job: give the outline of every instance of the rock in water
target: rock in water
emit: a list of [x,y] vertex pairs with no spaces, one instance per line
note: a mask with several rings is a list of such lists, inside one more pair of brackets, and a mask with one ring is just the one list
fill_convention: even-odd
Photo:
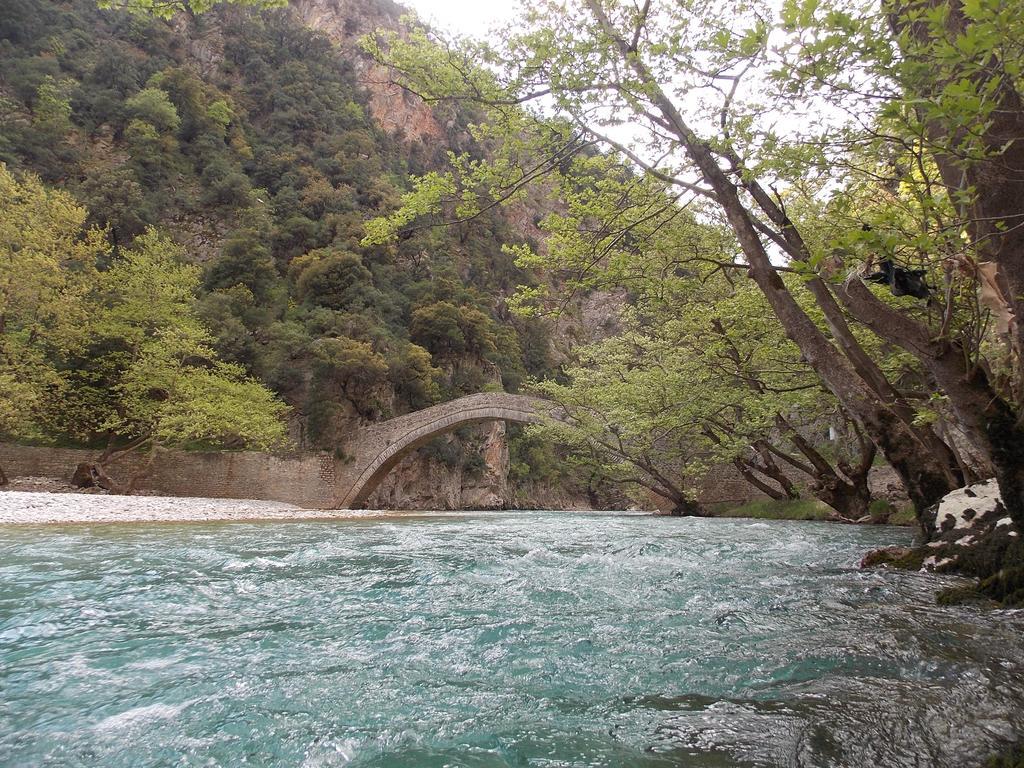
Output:
[[934,551],[922,561],[925,569],[962,572],[972,575],[989,576],[1003,562],[1006,551],[1020,535],[1002,504],[996,480],[992,479],[950,492],[934,507],[926,511],[922,521],[930,539],[926,546]]
[[929,541],[920,547],[908,550],[877,550],[866,555],[862,562],[863,567],[883,565],[961,574],[983,579],[977,589],[960,590],[939,596],[941,600],[964,599],[981,594],[1009,605],[1024,605],[1024,542],[1002,504],[996,480],[992,479],[953,491],[923,514],[922,522]]
[[930,537],[954,531],[975,528],[987,521],[996,523],[1005,520],[1001,525],[1010,525],[1010,520],[1003,507],[995,478],[953,491],[946,495],[938,504],[926,511],[924,522]]

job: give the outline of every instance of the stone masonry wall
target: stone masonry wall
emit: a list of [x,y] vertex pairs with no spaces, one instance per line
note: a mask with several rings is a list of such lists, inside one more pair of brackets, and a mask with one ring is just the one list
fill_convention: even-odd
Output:
[[[160,453],[154,462],[150,475],[140,483],[140,491],[177,496],[274,500],[309,508],[330,508],[335,495],[336,460],[330,454],[313,454],[289,456],[250,452],[167,452]],[[78,463],[95,459],[98,451],[26,446],[0,443],[0,463],[9,477],[39,476],[69,480]],[[147,455],[130,455],[110,468],[111,473],[119,478],[126,477],[145,463]]]
[[[737,470],[730,464],[724,464],[710,469],[698,486],[698,498],[701,503],[707,505],[730,505],[739,506],[752,501],[767,499],[766,495],[746,482]],[[910,503],[901,481],[895,471],[887,465],[880,465],[871,468],[868,478],[868,484],[874,498],[884,499],[898,506]],[[798,487],[806,488],[809,480],[808,476],[792,467],[782,464],[781,469]]]

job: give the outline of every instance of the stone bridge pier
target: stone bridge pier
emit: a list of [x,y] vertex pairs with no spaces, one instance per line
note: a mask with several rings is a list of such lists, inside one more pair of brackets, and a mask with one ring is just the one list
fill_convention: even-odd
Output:
[[360,509],[382,480],[403,458],[435,437],[462,426],[497,420],[520,423],[537,423],[554,413],[554,404],[539,398],[498,392],[474,394],[386,421],[361,428],[350,444],[351,455],[346,461],[336,463],[334,508]]

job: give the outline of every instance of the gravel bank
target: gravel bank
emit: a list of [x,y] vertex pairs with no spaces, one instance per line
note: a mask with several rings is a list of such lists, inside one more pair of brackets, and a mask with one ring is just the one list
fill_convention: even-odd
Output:
[[274,501],[146,496],[129,496],[42,492],[10,490],[0,492],[0,524],[28,524],[209,521],[330,519],[382,514],[378,511],[309,510]]

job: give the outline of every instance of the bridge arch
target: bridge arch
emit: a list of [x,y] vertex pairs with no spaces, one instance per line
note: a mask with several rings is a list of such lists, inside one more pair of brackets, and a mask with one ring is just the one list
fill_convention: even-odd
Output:
[[360,441],[361,448],[355,462],[356,467],[351,484],[338,501],[337,507],[347,509],[360,509],[386,475],[405,457],[437,436],[450,432],[461,426],[499,420],[517,423],[539,423],[551,410],[552,404],[539,398],[503,393],[482,393],[461,398],[368,427],[361,432]]

